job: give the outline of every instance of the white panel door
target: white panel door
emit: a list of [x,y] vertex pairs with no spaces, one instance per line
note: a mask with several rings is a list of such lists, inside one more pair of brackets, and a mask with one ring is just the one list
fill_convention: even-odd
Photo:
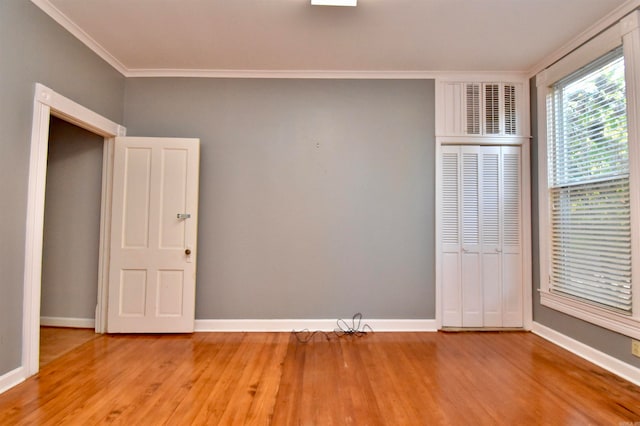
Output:
[[199,139],[121,137],[115,141],[112,210],[107,331],[112,333],[163,332],[192,332],[194,328],[197,227],[197,214],[199,167]]

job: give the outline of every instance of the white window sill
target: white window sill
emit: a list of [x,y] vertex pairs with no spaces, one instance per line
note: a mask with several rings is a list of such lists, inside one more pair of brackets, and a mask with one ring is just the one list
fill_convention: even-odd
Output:
[[640,339],[640,319],[620,314],[567,297],[562,296],[542,290],[540,290],[541,303],[542,305],[616,332],[636,339]]

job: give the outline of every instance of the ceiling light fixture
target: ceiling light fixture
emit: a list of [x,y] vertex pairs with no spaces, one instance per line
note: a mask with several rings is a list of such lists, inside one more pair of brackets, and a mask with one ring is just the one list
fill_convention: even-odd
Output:
[[311,0],[311,5],[322,6],[350,6],[354,7],[357,6],[357,0]]

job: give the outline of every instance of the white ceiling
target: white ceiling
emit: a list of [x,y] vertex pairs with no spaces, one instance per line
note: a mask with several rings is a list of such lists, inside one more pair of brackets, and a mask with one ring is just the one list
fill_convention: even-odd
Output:
[[126,75],[130,73],[176,70],[349,71],[473,71],[528,72],[543,59],[622,4],[626,0],[359,0],[357,7],[331,7],[311,6],[309,0],[31,0]]

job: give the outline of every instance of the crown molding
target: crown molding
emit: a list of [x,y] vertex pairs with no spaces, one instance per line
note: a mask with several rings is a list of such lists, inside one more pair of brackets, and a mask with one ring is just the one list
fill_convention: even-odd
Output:
[[[485,81],[520,77],[528,79],[550,62],[554,58],[559,59],[573,49],[567,46],[575,46],[580,39],[584,41],[596,34],[591,29],[580,35],[565,46],[543,60],[531,70],[519,71],[455,71],[443,70],[439,71],[425,70],[310,70],[210,69],[154,69],[132,68],[127,67],[61,11],[49,0],[30,0],[35,5],[79,40],[106,62],[125,77],[179,77],[212,78],[247,78],[270,79],[431,79],[462,80],[481,77]],[[633,10],[640,7],[640,0],[629,0],[601,20],[596,26],[600,28],[608,22],[613,22]]]
[[128,70],[124,65],[84,31],[50,2],[49,0],[31,0],[31,2],[41,9],[45,13],[64,28],[115,69],[126,77]]
[[383,70],[379,71],[331,70],[273,70],[213,69],[129,69],[124,76],[131,77],[184,77],[207,78],[249,78],[272,79],[436,79],[441,73],[427,71],[409,71]]
[[627,0],[627,1],[606,15],[591,26],[558,49],[544,58],[536,64],[529,70],[528,75],[531,78],[543,70],[556,62],[610,27],[635,10],[640,8],[640,0]]
[[430,71],[424,70],[418,71],[382,70],[245,70],[239,69],[235,70],[181,69],[129,69],[124,75],[128,77],[176,77],[199,78],[245,78],[268,79],[392,79],[396,80],[411,79],[435,79],[447,81],[485,81],[528,80],[528,73],[520,71],[505,72],[489,71]]
[[31,0],[31,2],[64,28],[125,77],[179,77],[202,78],[245,78],[268,79],[394,79],[398,80],[407,79],[439,79],[443,78],[448,80],[476,78],[482,77],[483,80],[502,80],[516,76],[527,77],[526,73],[519,71],[507,71],[503,72],[491,71],[440,71],[418,70],[298,70],[222,69],[152,69],[128,68],[56,7],[48,0]]

